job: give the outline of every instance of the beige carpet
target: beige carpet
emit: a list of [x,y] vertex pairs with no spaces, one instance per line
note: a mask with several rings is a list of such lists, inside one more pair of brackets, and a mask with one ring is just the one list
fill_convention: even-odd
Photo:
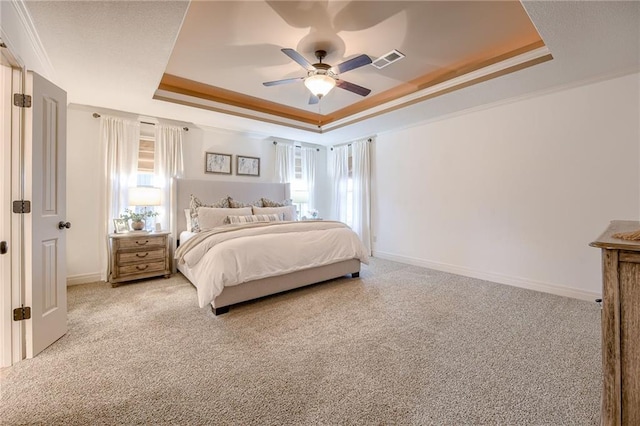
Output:
[[204,424],[228,425],[391,424],[406,425],[581,425],[598,424],[600,397],[600,309],[594,304],[372,258],[372,265],[364,268],[360,279],[341,279],[234,307],[229,313],[215,318],[209,309],[198,309],[195,290],[181,275],[112,288],[103,282],[69,287],[69,333],[40,355],[1,371],[0,422],[4,424]]

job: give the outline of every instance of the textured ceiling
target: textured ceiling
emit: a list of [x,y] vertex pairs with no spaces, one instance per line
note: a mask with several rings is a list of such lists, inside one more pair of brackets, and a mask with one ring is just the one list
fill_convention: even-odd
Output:
[[[116,1],[35,1],[25,3],[54,70],[53,80],[67,91],[70,103],[129,112],[202,125],[327,144],[410,125],[460,111],[534,93],[638,71],[640,48],[640,2],[522,2],[524,8],[552,56],[553,60],[438,96],[417,96],[405,104],[369,115],[357,114],[355,121],[342,124],[326,134],[318,134],[279,124],[262,116],[260,121],[251,119],[253,112],[234,115],[181,105],[153,99],[164,74],[186,72],[188,78],[257,98],[271,99],[316,114],[306,103],[308,99],[302,84],[265,88],[261,82],[305,74],[303,69],[279,51],[282,46],[296,49],[311,61],[311,53],[316,46],[312,36],[320,34],[331,50],[327,62],[332,64],[361,53],[375,57],[396,47],[409,57],[382,71],[369,66],[345,74],[344,79],[382,91],[414,76],[414,67],[440,67],[465,47],[457,38],[483,25],[478,11],[469,14],[467,24],[455,23],[456,17],[416,19],[417,13],[394,12],[401,2],[379,2],[377,7],[363,10],[361,2],[300,2],[301,8],[326,3],[326,11],[313,14],[320,23],[308,24],[307,13],[292,14],[281,9],[286,3],[257,1],[213,2],[156,1],[133,2]],[[210,33],[192,46],[182,46],[192,11],[209,7],[226,7],[231,11],[210,19]],[[353,94],[335,89],[326,98],[323,114],[351,103]],[[182,67],[199,56],[206,68]],[[437,7],[440,3],[417,1],[415,8]],[[497,36],[485,28],[487,40]],[[423,53],[429,48],[437,49],[430,53]],[[279,28],[274,22],[287,23]],[[410,69],[400,67],[404,62]],[[203,13],[194,18],[205,18]]]

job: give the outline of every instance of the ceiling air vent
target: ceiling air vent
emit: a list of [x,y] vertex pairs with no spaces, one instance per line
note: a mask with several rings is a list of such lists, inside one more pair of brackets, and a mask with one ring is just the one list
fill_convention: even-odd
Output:
[[396,62],[405,57],[406,56],[399,51],[394,49],[371,63],[373,66],[379,69],[381,69],[395,62]]

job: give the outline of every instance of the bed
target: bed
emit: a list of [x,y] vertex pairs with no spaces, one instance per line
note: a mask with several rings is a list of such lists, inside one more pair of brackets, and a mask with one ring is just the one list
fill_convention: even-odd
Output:
[[187,219],[184,210],[189,207],[192,194],[204,202],[212,202],[228,196],[246,204],[263,198],[280,201],[290,199],[290,184],[267,183],[230,182],[176,179],[175,183],[176,203],[175,215],[178,240],[174,246],[175,266],[198,290],[198,304],[202,307],[210,304],[215,315],[226,313],[232,305],[266,296],[348,275],[354,278],[359,276],[361,262],[368,263],[368,253],[354,232],[340,222],[324,221],[306,221],[294,222],[284,221],[253,223],[230,225],[204,229],[197,233],[187,231]]

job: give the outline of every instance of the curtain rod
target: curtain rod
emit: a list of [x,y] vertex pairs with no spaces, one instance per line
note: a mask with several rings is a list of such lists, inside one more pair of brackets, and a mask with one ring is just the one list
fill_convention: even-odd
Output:
[[[335,146],[336,147],[345,146],[350,146],[353,144],[350,142],[348,143],[340,144]],[[372,142],[372,138],[368,138],[367,141],[367,142],[371,143]],[[331,148],[331,150],[332,152],[334,147],[333,145]]]
[[[141,125],[142,124],[156,125],[156,123],[147,122],[143,121],[140,121]],[[95,118],[99,118],[102,116],[98,113],[94,113],[91,115]],[[189,129],[190,128],[186,127],[181,128],[186,131],[189,131]]]
[[[299,146],[294,145],[294,148],[302,148],[302,146],[297,145]],[[276,145],[279,143],[277,141],[273,141],[273,144]],[[315,150],[319,152],[320,150],[319,148],[315,148],[317,149]]]

